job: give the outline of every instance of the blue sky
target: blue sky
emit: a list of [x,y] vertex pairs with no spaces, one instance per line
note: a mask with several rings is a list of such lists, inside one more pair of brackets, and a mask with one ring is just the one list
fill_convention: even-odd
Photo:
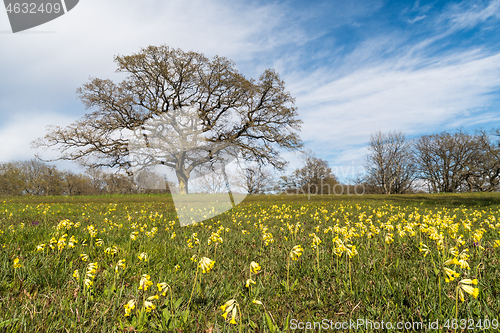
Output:
[[[6,11],[0,11],[0,161],[32,158],[36,151],[30,148],[30,142],[44,135],[46,125],[67,125],[84,115],[86,111],[74,92],[91,77],[122,79],[114,70],[113,56],[131,54],[148,45],[165,45],[201,52],[210,57],[218,55],[233,59],[244,76],[256,78],[267,68],[275,68],[281,75],[288,89],[295,98],[299,113],[304,122],[301,136],[306,147],[328,162],[341,179],[350,178],[353,170],[361,171],[370,134],[376,131],[401,130],[410,137],[444,131],[500,128],[500,1],[252,1],[177,1],[83,0],[69,13],[44,25],[16,34],[11,34]],[[292,168],[299,165],[298,156],[286,153]],[[68,162],[57,164],[63,168],[77,170],[77,165]],[[54,152],[40,152],[46,156],[55,156]]]

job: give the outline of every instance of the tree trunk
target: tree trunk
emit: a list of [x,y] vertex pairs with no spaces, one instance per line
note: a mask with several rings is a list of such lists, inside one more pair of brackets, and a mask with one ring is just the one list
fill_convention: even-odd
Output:
[[179,183],[179,194],[188,194],[188,185],[189,175],[187,175],[181,171],[176,171],[177,178]]

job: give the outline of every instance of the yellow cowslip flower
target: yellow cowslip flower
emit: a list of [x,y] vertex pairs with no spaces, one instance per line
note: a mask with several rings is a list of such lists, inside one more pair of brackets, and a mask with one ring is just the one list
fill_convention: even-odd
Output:
[[131,240],[135,241],[137,238],[139,234],[139,232],[135,231],[136,232],[132,232],[130,235]]
[[318,244],[322,243],[321,239],[314,233],[308,235],[313,238],[312,241],[311,246],[314,250],[315,249],[320,245]]
[[124,305],[125,311],[125,316],[130,316],[131,311],[135,308],[135,300],[131,300],[126,304]]
[[465,292],[471,295],[476,299],[479,293],[479,288],[475,288],[471,285],[477,285],[478,283],[477,279],[472,280],[470,279],[464,279],[459,282],[459,283],[457,287],[460,300],[463,302],[465,301],[464,296],[464,292]]
[[500,240],[495,240],[493,247],[494,245],[494,248],[500,247]]
[[470,270],[470,267],[467,261],[463,259],[459,259],[461,260],[458,260],[458,264],[462,269],[466,269]]
[[114,255],[118,252],[118,248],[115,246],[111,247],[109,247],[104,250],[105,253],[108,254]]
[[253,274],[257,274],[261,269],[261,266],[256,262],[252,261],[250,265],[250,270]]
[[80,255],[80,256],[82,260],[82,261],[86,262],[89,258],[89,256],[87,254],[83,253],[81,254]]
[[174,231],[171,236],[171,239],[173,239],[177,236],[176,235],[175,231]]
[[232,315],[231,315],[232,317],[230,321],[230,324],[232,324],[236,325],[237,323],[235,319],[236,317],[237,312],[237,308],[235,306],[232,311]]
[[226,312],[226,309],[228,309],[227,313],[228,312],[232,310],[232,308],[234,305],[236,301],[233,299],[230,300],[225,303],[225,304],[220,307],[220,309],[224,312]]
[[116,266],[117,267],[121,267],[119,268],[125,269],[126,267],[126,262],[125,262],[126,260],[124,259],[120,259],[122,260],[119,260]]
[[159,299],[159,297],[156,293],[156,295],[148,297],[147,300],[151,301],[157,299],[155,300]]
[[92,225],[91,225],[86,228],[86,229],[89,233],[91,237],[91,238],[95,238],[97,234],[97,232],[96,228]]
[[143,274],[140,281],[139,290],[141,290],[146,291],[152,284],[153,286],[153,282],[150,281],[150,275],[144,274]]
[[96,278],[95,277],[95,274],[98,268],[98,264],[96,263],[89,263],[87,267],[86,277],[92,279]]
[[216,262],[206,257],[202,257],[199,262],[199,266],[202,270],[202,273],[208,273],[213,267],[215,263]]
[[392,233],[388,233],[385,237],[385,242],[388,244],[392,244],[390,243],[394,242],[393,235]]
[[233,299],[230,300],[225,303],[225,304],[220,307],[223,312],[223,314],[222,315],[225,320],[229,319],[227,317],[230,312],[231,312],[231,318],[230,323],[235,324],[236,324],[235,318],[236,316],[238,303]]
[[258,305],[262,305],[263,303],[259,300],[255,300],[255,299],[251,302]]
[[158,283],[157,286],[158,291],[161,292],[163,291],[162,296],[166,296],[166,292],[170,289],[170,287],[167,283],[163,282],[162,283]]
[[246,282],[245,287],[248,288],[250,287],[250,284],[256,284],[256,283],[255,281],[251,279],[247,279]]
[[349,258],[351,258],[358,254],[358,252],[355,245],[347,244],[346,247],[346,253],[348,254]]
[[180,264],[179,266],[178,264],[174,266],[175,271],[181,270],[180,269]]
[[64,234],[64,235],[60,237],[57,243],[58,250],[61,251],[66,245],[66,240],[67,234]]
[[43,251],[46,245],[47,244],[41,244],[37,246],[36,251],[38,252]]
[[90,288],[93,284],[93,281],[90,279],[86,278],[84,281],[85,286],[86,288]]
[[150,312],[156,308],[156,305],[150,301],[146,300],[145,302],[144,300],[144,307],[146,311],[146,312]]
[[79,271],[77,270],[75,270],[73,274],[73,277],[78,280],[79,280],[80,276]]
[[21,267],[22,266],[19,262],[20,260],[19,258],[15,258],[13,261],[13,267],[16,268],[16,269]]
[[335,244],[334,253],[338,256],[340,257],[342,254],[342,253],[347,251],[347,248],[342,241],[343,240],[338,239],[338,237],[335,237],[333,240],[333,241]]
[[444,265],[452,265],[452,264],[456,265],[460,265],[457,259],[455,258],[451,258],[449,259],[444,262]]
[[55,249],[55,244],[57,244],[57,240],[53,237],[52,237],[49,242],[49,246],[51,249]]
[[298,259],[302,254],[304,250],[303,249],[301,246],[302,245],[295,245],[290,252],[290,256],[292,260],[298,260]]
[[445,277],[445,281],[447,282],[454,281],[454,279],[459,277],[460,275],[460,274],[446,267],[443,268],[443,269],[446,275]]
[[148,257],[147,253],[143,252],[144,253],[141,253],[138,257],[140,261],[144,261],[146,262],[148,261]]
[[420,243],[419,252],[422,252],[424,257],[424,258],[431,252],[430,249],[426,246],[428,245],[426,245],[421,242]]
[[70,248],[74,248],[76,246],[74,245],[78,243],[74,235],[72,235],[68,243],[68,247]]
[[98,247],[103,245],[103,240],[99,238],[99,239],[96,240],[96,246],[98,246]]

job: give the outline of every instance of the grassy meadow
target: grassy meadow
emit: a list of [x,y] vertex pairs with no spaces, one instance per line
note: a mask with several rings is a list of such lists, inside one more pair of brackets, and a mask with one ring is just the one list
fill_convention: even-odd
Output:
[[[380,322],[439,322],[439,332],[475,330],[489,332],[498,328],[500,303],[500,194],[490,194],[371,196],[294,196],[250,196],[235,209],[195,225],[180,228],[171,198],[166,195],[146,195],[83,197],[13,197],[0,199],[0,332],[244,332],[333,331],[334,323],[364,319]],[[433,331],[426,326],[419,329],[393,329],[392,332]],[[307,327],[307,323],[326,322],[329,328]],[[362,326],[355,331],[368,332],[377,330]]]

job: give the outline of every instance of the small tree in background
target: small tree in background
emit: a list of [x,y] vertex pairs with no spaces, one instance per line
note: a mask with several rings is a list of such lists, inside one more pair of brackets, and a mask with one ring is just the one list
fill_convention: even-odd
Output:
[[386,134],[379,131],[371,136],[368,147],[369,153],[366,158],[366,163],[365,167],[367,171],[366,183],[380,187],[385,194],[390,194],[394,193],[398,194],[405,193],[411,190],[412,185],[417,176],[417,169],[413,161],[412,148],[411,143],[407,141],[403,133],[399,132],[390,132]]

